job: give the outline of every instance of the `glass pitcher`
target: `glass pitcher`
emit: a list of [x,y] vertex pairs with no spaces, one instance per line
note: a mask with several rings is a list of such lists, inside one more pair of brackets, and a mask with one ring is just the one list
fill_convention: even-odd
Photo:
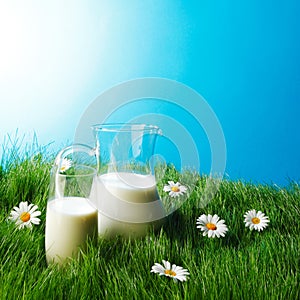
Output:
[[96,124],[92,128],[96,142],[95,148],[98,168],[97,175],[91,196],[94,205],[98,210],[98,231],[100,235],[112,236],[116,235],[135,236],[141,236],[146,234],[151,227],[154,229],[162,224],[166,216],[166,213],[157,191],[155,176],[153,167],[151,161],[157,136],[161,134],[160,130],[157,126],[141,124],[132,124]]

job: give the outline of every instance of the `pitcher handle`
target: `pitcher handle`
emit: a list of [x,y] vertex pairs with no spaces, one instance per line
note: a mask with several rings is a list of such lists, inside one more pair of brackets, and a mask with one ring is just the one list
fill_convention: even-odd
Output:
[[[58,173],[63,172],[65,168],[65,164],[72,163],[68,157],[71,156],[76,159],[76,153],[82,153],[86,154],[88,158],[91,158],[90,162],[85,162],[90,165],[93,160],[92,158],[94,158],[94,162],[96,162],[96,153],[95,148],[82,144],[73,144],[71,145],[66,147],[61,150],[60,151],[57,155],[55,159],[55,164],[56,168],[55,172]],[[93,167],[97,168],[97,164],[93,166]],[[79,163],[83,164],[83,161]]]

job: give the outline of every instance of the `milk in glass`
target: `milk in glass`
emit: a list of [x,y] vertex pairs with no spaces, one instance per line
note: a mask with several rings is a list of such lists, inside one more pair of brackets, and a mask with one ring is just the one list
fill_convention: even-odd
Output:
[[79,251],[79,247],[83,249],[85,248],[87,238],[94,238],[97,233],[98,214],[96,209],[92,207],[86,198],[78,197],[64,197],[48,201],[47,207],[45,243],[46,251],[46,258],[48,263],[56,262],[61,263],[69,257],[76,257]]

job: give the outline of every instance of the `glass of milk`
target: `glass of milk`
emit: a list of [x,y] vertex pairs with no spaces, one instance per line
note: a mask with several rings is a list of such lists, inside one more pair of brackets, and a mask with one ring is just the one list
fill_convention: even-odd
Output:
[[62,264],[71,257],[76,258],[81,251],[85,251],[88,239],[97,241],[98,217],[98,212],[90,200],[91,190],[93,182],[96,178],[95,157],[94,153],[91,148],[83,145],[73,145],[64,149],[58,154],[51,172],[50,191],[47,207],[46,218],[45,245],[47,263],[57,263]]
[[162,224],[166,216],[165,210],[158,194],[157,189],[153,165],[151,162],[157,137],[162,133],[157,126],[152,125],[132,123],[122,124],[115,123],[113,124],[97,124],[92,127],[96,143],[96,153],[98,169],[97,177],[93,184],[91,200],[98,211],[98,231],[100,235],[112,237],[116,235],[131,236],[135,237],[146,235],[150,228],[157,228]]

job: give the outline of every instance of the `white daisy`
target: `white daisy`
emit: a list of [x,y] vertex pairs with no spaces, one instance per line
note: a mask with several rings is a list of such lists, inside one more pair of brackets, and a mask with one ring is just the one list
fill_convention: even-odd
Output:
[[244,218],[245,226],[250,228],[250,230],[254,230],[253,229],[260,231],[264,229],[264,228],[268,226],[269,219],[267,215],[266,217],[265,214],[260,211],[256,212],[256,211],[254,208],[253,210],[249,210],[244,216]]
[[220,236],[224,237],[226,232],[228,231],[227,225],[226,225],[224,220],[219,220],[220,218],[216,214],[213,216],[209,214],[208,215],[202,214],[197,220],[197,228],[200,228],[203,232],[203,236],[209,235],[208,236],[209,238],[217,236],[219,238]]
[[183,269],[183,268],[174,264],[173,264],[171,268],[171,265],[169,261],[162,260],[163,264],[163,265],[156,263],[152,267],[151,272],[158,273],[161,277],[162,275],[173,278],[173,279],[176,283],[177,281],[178,280],[182,282],[187,280],[187,275],[189,275],[189,273],[187,269]]
[[12,211],[11,212],[9,219],[15,222],[19,229],[26,227],[32,228],[32,224],[39,225],[40,221],[40,219],[36,217],[41,215],[41,211],[37,211],[38,208],[39,207],[33,204],[28,205],[28,203],[26,202],[20,202],[19,207],[14,207]]
[[163,189],[163,191],[168,192],[171,197],[176,197],[180,195],[182,195],[187,191],[187,187],[183,185],[182,186],[179,182],[175,183],[173,182],[175,181],[168,181],[168,185],[165,185]]
[[70,160],[71,159],[63,158],[60,164],[59,170],[62,174],[63,173],[68,170],[71,166],[72,165],[72,161]]

